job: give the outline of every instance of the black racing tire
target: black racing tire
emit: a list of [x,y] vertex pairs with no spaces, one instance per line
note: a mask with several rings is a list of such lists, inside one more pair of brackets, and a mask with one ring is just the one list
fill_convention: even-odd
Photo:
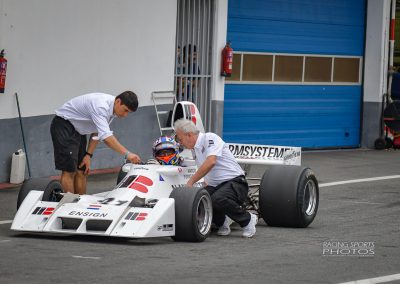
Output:
[[317,213],[319,202],[319,191],[318,182],[314,173],[310,168],[304,167],[283,165],[285,166],[275,166],[265,172],[261,181],[259,195],[259,203],[261,216],[268,225],[282,227],[297,227],[304,228],[310,225],[314,219]]
[[385,137],[380,137],[375,140],[374,145],[376,150],[384,150],[386,148],[386,144]]
[[188,187],[174,188],[169,198],[174,198],[175,202],[175,235],[171,238],[176,241],[191,242],[203,242],[208,236],[210,234],[212,221],[212,204],[210,195],[204,188]]
[[32,179],[25,180],[23,184],[20,189],[17,200],[17,210],[31,190],[44,191],[42,201],[49,201],[58,202],[56,194],[63,192],[60,182],[56,180],[52,180],[45,178],[30,178]]

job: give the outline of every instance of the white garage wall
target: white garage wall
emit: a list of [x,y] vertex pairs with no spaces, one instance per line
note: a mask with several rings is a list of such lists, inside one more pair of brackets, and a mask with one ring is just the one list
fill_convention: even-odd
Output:
[[387,92],[387,73],[388,69],[389,41],[390,11],[391,0],[376,1],[378,0],[369,0],[368,4],[366,39],[364,78],[364,102],[374,102],[381,103],[383,94]]
[[132,90],[138,94],[140,106],[151,105],[150,93],[155,90],[173,90],[173,75],[175,58],[176,0],[34,0],[0,0],[0,49],[5,49],[8,62],[6,93],[0,95],[0,119],[13,118],[18,116],[14,93],[18,92],[23,117],[52,114],[56,108],[71,98],[87,92],[100,91],[116,95],[125,90]]
[[382,101],[383,96],[387,91],[388,86],[387,82],[388,76],[389,47],[390,15],[391,0],[368,0],[366,31],[365,53],[364,74],[364,87],[363,91],[364,99],[363,103],[362,136],[362,147],[374,148],[374,144],[377,138],[382,135],[382,123],[381,119]]

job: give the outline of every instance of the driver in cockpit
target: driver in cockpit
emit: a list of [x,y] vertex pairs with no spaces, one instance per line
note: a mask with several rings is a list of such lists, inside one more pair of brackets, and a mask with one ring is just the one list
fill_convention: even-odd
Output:
[[152,151],[153,149],[153,155],[157,162],[161,164],[162,165],[175,165],[177,166],[182,164],[183,160],[180,156],[179,154],[180,150],[180,145],[176,142],[174,138],[167,136],[162,136],[156,140],[153,144]]

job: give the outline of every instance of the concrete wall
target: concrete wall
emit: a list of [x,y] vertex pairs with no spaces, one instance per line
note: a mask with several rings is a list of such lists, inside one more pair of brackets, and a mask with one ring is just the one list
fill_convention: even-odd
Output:
[[[10,160],[12,152],[22,147],[17,108],[14,94],[18,92],[26,137],[28,152],[33,176],[44,176],[56,173],[53,164],[52,147],[49,131],[49,126],[55,109],[71,98],[89,92],[99,91],[116,95],[125,90],[135,91],[139,97],[140,110],[124,120],[116,120],[112,125],[115,135],[132,151],[138,152],[144,159],[150,155],[151,141],[159,135],[150,94],[156,90],[173,90],[174,77],[176,20],[176,0],[109,0],[37,0],[33,1],[21,0],[0,0],[0,49],[5,49],[8,62],[6,89],[5,94],[0,94],[0,131],[2,138],[0,146],[0,182],[8,181],[10,169]],[[119,165],[123,159],[103,145],[96,150],[92,168],[107,168]]]
[[382,97],[387,91],[388,52],[390,12],[390,0],[368,0],[367,12],[366,35],[366,41],[364,65],[364,87],[363,91],[364,95],[363,106],[362,143],[362,147],[373,148],[375,140],[380,136],[381,122]]
[[138,93],[140,100],[140,106],[151,104],[150,93],[155,90],[169,90],[173,88],[173,76],[175,49],[176,9],[176,1],[148,0],[118,0],[114,1],[102,0],[37,0],[33,1],[19,0],[0,0],[0,9],[1,37],[0,48],[4,48],[7,54],[8,65],[6,93],[0,95],[0,119],[16,117],[17,113],[13,94],[18,91],[24,116],[52,114],[56,108],[70,98],[87,92],[100,91],[113,94],[129,89]]
[[217,133],[222,136],[223,124],[224,99],[225,81],[224,77],[220,76],[221,66],[221,53],[227,41],[227,30],[228,8],[228,0],[218,0],[215,4],[215,12],[213,38],[214,36],[213,48],[216,52],[213,53],[213,60],[212,64],[213,68],[212,76],[211,97],[212,101],[211,118],[211,131]]

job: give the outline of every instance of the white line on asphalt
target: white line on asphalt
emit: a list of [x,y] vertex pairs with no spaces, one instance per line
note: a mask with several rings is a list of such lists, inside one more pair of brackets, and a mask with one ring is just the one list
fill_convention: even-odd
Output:
[[89,259],[99,259],[102,257],[92,257],[78,256],[71,256],[74,258]]
[[339,283],[342,284],[368,284],[379,283],[395,281],[400,279],[400,274],[392,274],[394,275],[390,275],[373,278],[366,279],[353,281],[349,282]]
[[3,224],[8,224],[12,223],[12,220],[2,220],[4,221],[0,221],[0,225]]
[[393,176],[388,176],[376,177],[370,178],[358,179],[343,181],[333,182],[327,183],[323,183],[318,186],[320,187],[326,187],[340,185],[354,183],[359,183],[364,182],[381,180],[394,179],[400,178],[400,175],[391,175]]
[[0,243],[10,242],[12,240],[0,240]]
[[[376,202],[359,201],[349,200],[341,200],[341,202],[353,203],[362,204],[368,204],[381,205],[386,203],[378,202],[380,203]],[[330,199],[320,198],[320,200],[329,201],[333,201],[337,202],[337,198],[336,200],[334,199]]]

